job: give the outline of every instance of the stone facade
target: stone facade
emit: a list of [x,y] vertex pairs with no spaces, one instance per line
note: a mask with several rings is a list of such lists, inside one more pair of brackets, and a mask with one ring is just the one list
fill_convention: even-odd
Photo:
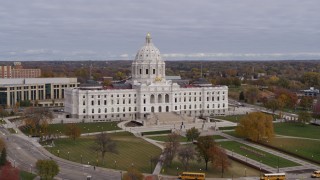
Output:
[[228,86],[204,87],[199,87],[191,86],[187,88],[180,87],[177,83],[165,79],[165,63],[162,59],[159,51],[152,43],[150,33],[146,38],[146,43],[138,52],[132,64],[132,79],[124,82],[131,85],[132,89],[105,89],[94,87],[92,89],[84,88],[79,88],[67,89],[65,92],[65,112],[69,113],[72,117],[92,121],[127,120],[145,119],[153,113],[171,112],[193,116],[208,116],[211,114],[220,115],[224,115],[228,109]]

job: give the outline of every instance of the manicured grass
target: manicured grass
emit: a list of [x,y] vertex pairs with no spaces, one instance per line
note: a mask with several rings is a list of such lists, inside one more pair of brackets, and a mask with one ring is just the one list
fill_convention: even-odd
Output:
[[300,156],[304,157],[307,159],[311,159],[317,161],[319,164],[320,162],[320,141],[314,140],[301,139],[287,138],[273,138],[269,143],[269,145],[282,149],[291,153],[296,154]]
[[218,135],[213,135],[213,137],[215,140],[222,139],[227,139],[225,137]]
[[8,128],[8,131],[13,134],[16,134],[16,131],[12,128]]
[[219,127],[219,130],[233,130],[237,127],[235,126],[229,126],[225,127]]
[[215,118],[229,121],[234,122],[236,123],[240,121],[241,118],[245,116],[246,115],[231,115],[229,116],[217,116],[213,118]]
[[165,130],[161,131],[157,131],[143,132],[140,134],[145,135],[149,135],[164,134],[170,134],[171,132],[171,130]]
[[[249,146],[233,141],[226,141],[224,142],[219,142],[218,145],[219,143],[222,147],[235,152],[244,156],[248,155],[247,156],[247,157],[254,160],[259,161],[261,160],[263,164],[265,164],[275,168],[277,168],[278,162],[278,158],[279,160],[279,168],[286,167],[298,166],[299,164],[274,155],[268,153]],[[258,153],[254,153],[250,151],[240,148],[241,146],[256,152]],[[263,154],[263,156],[257,154]]]
[[85,164],[96,165],[98,162],[98,166],[102,166],[109,168],[120,169],[125,170],[131,166],[132,164],[142,172],[150,172],[150,156],[155,157],[161,155],[161,149],[151,144],[140,138],[138,138],[127,132],[119,132],[110,134],[111,138],[116,141],[117,146],[118,154],[108,153],[105,154],[105,163],[103,166],[102,164],[101,154],[97,154],[92,148],[95,144],[94,140],[94,136],[88,136],[79,138],[74,141],[68,138],[63,139],[59,139],[54,141],[55,147],[47,147],[46,149],[58,157],[58,149],[60,158],[68,159],[68,153],[69,151],[70,161],[81,163],[81,154],[82,156],[82,163]]
[[[231,166],[228,170],[224,172],[224,177],[226,178],[230,178],[234,177],[234,178],[246,176],[259,176],[259,171],[255,169],[240,163],[236,161],[230,160],[231,162]],[[203,161],[199,163],[196,159],[190,163],[190,167],[188,171],[189,172],[200,172],[205,173],[207,178],[220,178],[221,176],[221,169],[212,168],[211,163],[208,163],[208,171],[205,171],[205,164]],[[185,171],[183,168],[182,164],[178,161],[174,161],[171,166],[172,167],[163,167],[164,171],[161,171],[162,174],[172,175],[175,176],[179,173]],[[178,166],[178,171],[177,169]]]
[[306,125],[302,125],[298,123],[289,123],[283,122],[285,123],[274,123],[274,130],[276,134],[284,135],[288,136],[303,137],[307,138],[320,139],[320,126],[311,125],[307,124]]
[[0,119],[0,124],[6,124],[6,121],[2,119]]
[[[168,136],[167,135],[164,135],[160,136],[151,136],[147,137],[147,138],[159,141],[168,142]],[[187,138],[183,136],[179,136],[179,138],[178,136],[179,142],[187,142]]]
[[[82,134],[87,133],[97,132],[106,131],[116,130],[120,130],[120,129],[117,125],[118,122],[98,122],[94,123],[76,123],[77,125],[81,130],[81,132]],[[48,128],[48,131],[52,133],[64,134],[66,127],[69,124],[65,123],[64,124],[58,123],[60,124],[50,124]],[[29,134],[30,130],[26,127],[22,127],[21,129],[25,134]]]
[[23,180],[31,180],[35,179],[35,178],[37,175],[24,171],[20,171],[20,179]]
[[238,135],[237,135],[235,131],[227,131],[229,132],[224,132],[224,133],[235,137],[242,138],[244,137],[242,137]]

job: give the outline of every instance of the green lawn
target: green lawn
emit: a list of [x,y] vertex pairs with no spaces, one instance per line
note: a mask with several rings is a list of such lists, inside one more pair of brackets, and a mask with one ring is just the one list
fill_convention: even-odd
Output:
[[235,126],[229,126],[225,127],[219,127],[219,130],[233,130],[237,127]]
[[[99,122],[95,123],[76,123],[79,127],[81,130],[81,134],[95,132],[107,131],[116,130],[120,130],[120,129],[117,125],[118,122]],[[62,124],[60,123],[58,124],[50,124],[48,128],[49,132],[54,133],[64,134],[67,124],[67,123]],[[29,134],[29,132],[28,128],[24,127],[21,128],[21,129],[25,134]]]
[[20,171],[19,174],[20,172],[20,179],[23,180],[31,180],[35,179],[35,178],[37,175],[24,171]]
[[287,138],[273,138],[269,144],[270,145],[284,150],[295,154],[299,155],[308,159],[312,159],[320,163],[320,141],[312,140],[301,139]]
[[[147,137],[147,138],[159,141],[168,142],[168,136],[167,135],[164,135],[160,136],[151,136]],[[187,138],[183,136],[178,135],[180,136],[178,138],[179,142],[187,142]]]
[[145,135],[149,135],[164,134],[170,134],[171,132],[171,130],[164,130],[160,131],[155,131],[143,132],[140,134]]
[[307,138],[320,139],[320,126],[316,126],[307,124],[306,125],[302,125],[298,123],[274,123],[274,130],[276,134],[284,135],[289,136],[303,137]]
[[[249,146],[233,141],[226,141],[224,142],[219,142],[218,145],[219,143],[222,147],[235,152],[244,156],[248,155],[246,156],[249,158],[258,161],[262,160],[262,163],[270,166],[276,168],[278,164],[278,157],[279,159],[279,168],[286,167],[298,166],[299,164],[274,155],[268,153]],[[254,153],[250,151],[246,150],[247,149],[249,149],[254,151],[257,152],[257,153]],[[259,153],[262,154],[263,154],[263,156],[256,154]],[[239,148],[241,147],[241,146],[246,148],[246,149]]]
[[240,121],[241,118],[245,116],[246,115],[230,115],[228,116],[217,116],[213,118],[215,118],[229,121],[234,122],[236,123]]
[[16,132],[13,128],[9,128],[7,129],[10,133],[15,134],[16,134]]
[[101,155],[99,154],[97,157],[97,153],[90,148],[95,145],[94,140],[94,136],[90,136],[82,137],[78,139],[74,142],[70,138],[60,139],[54,141],[55,147],[51,148],[47,147],[45,148],[58,157],[58,149],[60,158],[68,159],[68,152],[71,161],[81,163],[81,154],[82,156],[82,163],[85,164],[95,165],[98,163],[99,166],[103,166],[108,168],[121,169],[125,170],[133,164],[136,167],[143,172],[150,172],[150,156],[155,157],[161,155],[161,149],[147,142],[140,138],[138,138],[127,132],[121,132],[117,133],[110,134],[112,138],[116,141],[118,152],[118,154],[106,153],[105,158],[105,165],[102,165]]
[[215,140],[222,139],[227,139],[225,137],[218,135],[213,135],[213,137]]

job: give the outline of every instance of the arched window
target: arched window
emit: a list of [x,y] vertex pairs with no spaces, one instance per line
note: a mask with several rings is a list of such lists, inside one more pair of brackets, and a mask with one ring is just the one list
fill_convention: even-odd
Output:
[[101,109],[99,107],[98,112],[99,113],[101,113]]
[[167,93],[165,96],[165,102],[168,103],[169,103],[169,95]]
[[158,96],[158,103],[162,103],[162,95],[160,93]]
[[87,110],[83,109],[83,113],[86,113],[86,111]]
[[155,103],[155,96],[152,94],[150,97],[150,103]]

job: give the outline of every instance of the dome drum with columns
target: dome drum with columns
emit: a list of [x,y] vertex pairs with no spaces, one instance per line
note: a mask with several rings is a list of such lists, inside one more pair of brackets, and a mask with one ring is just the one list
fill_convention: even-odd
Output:
[[143,122],[150,122],[148,117],[156,113],[163,113],[163,112],[194,117],[196,116],[223,115],[227,112],[228,106],[228,86],[221,86],[213,87],[208,84],[205,86],[192,86],[181,87],[177,83],[173,83],[165,78],[165,63],[162,58],[159,49],[153,45],[150,33],[147,33],[145,45],[138,51],[135,58],[132,63],[132,79],[127,81],[122,85],[130,85],[131,88],[115,89],[85,89],[77,88],[65,90],[65,110],[71,117],[76,118],[82,121],[98,121],[123,120],[139,120]]

